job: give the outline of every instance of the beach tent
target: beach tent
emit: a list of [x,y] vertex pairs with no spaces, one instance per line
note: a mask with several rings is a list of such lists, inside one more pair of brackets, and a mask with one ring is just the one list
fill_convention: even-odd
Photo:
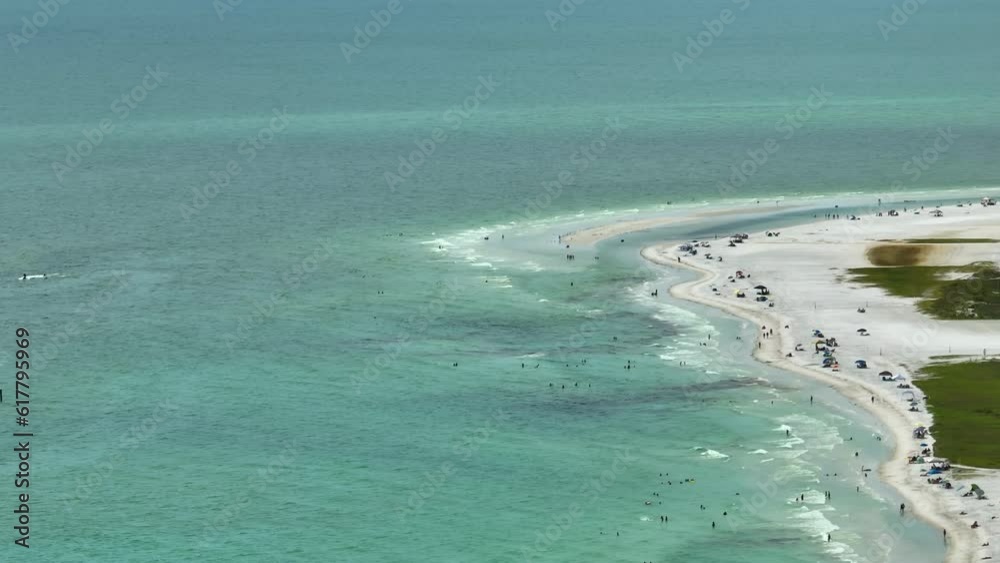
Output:
[[985,492],[976,484],[971,485],[971,491],[975,494],[978,500],[982,500],[986,499]]
[[856,367],[860,369],[865,369],[868,367],[866,361],[864,360],[856,360],[855,363]]

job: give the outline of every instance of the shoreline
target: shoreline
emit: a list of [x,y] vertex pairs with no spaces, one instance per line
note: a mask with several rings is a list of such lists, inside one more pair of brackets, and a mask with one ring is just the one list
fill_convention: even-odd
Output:
[[[865,393],[850,386],[848,382],[834,378],[822,372],[802,368],[773,355],[779,354],[772,342],[780,346],[785,338],[781,330],[777,339],[761,340],[769,346],[755,350],[751,355],[756,361],[803,376],[827,385],[855,404],[866,409],[892,432],[895,444],[890,460],[879,467],[880,478],[906,499],[918,517],[939,528],[966,530],[964,524],[949,516],[946,510],[936,502],[928,507],[927,498],[913,486],[906,474],[906,451],[903,444],[911,439],[908,422],[896,409],[888,407],[883,401],[873,404],[867,400],[870,394],[875,394],[875,389],[865,387]],[[716,273],[681,262],[680,267],[702,274],[698,279],[677,284],[670,288],[670,294],[677,298],[714,308],[762,326],[784,326],[778,317],[766,315],[755,316],[743,310],[697,296],[692,291],[710,283],[716,279]],[[947,562],[952,563],[972,561],[972,548],[977,545],[975,537],[966,537],[949,545]],[[660,265],[678,267],[677,263],[655,259],[645,254],[648,247],[642,251],[644,258]],[[958,539],[963,534],[948,534]]]
[[[700,256],[690,257],[676,251],[677,244],[662,243],[643,248],[640,253],[643,259],[662,266],[678,267],[699,273],[698,279],[672,285],[669,293],[677,298],[711,307],[762,326],[774,327],[775,337],[758,339],[759,346],[751,352],[755,360],[822,383],[874,415],[893,435],[895,442],[890,459],[879,466],[879,477],[903,497],[912,513],[931,525],[948,531],[947,562],[977,561],[988,555],[998,559],[997,546],[982,547],[997,524],[986,512],[985,501],[976,501],[928,484],[920,472],[921,465],[908,464],[908,452],[917,447],[911,431],[918,426],[932,427],[930,413],[909,411],[895,386],[851,374],[852,370],[832,372],[819,367],[808,351],[805,363],[800,356],[786,357],[784,353],[792,351],[796,341],[809,342],[801,333],[817,315],[844,321],[853,311],[817,312],[816,301],[806,310],[809,299],[790,291],[792,307],[767,307],[750,300],[726,299],[726,293],[713,293],[710,287],[716,284],[752,286],[749,279],[726,284],[725,272],[750,265],[756,274],[764,262],[773,268],[770,276],[753,278],[753,285],[762,282],[771,287],[778,272],[793,279],[803,264],[780,243],[788,239],[768,239],[764,233],[757,233],[737,248],[712,249],[726,256],[727,262],[709,261]],[[799,236],[791,243],[801,245],[835,245],[828,234],[832,229],[842,240],[845,220],[820,220],[784,230],[781,236]],[[909,309],[910,316],[920,315],[910,300],[884,295],[881,290],[850,288],[836,278],[826,282],[837,285],[842,294],[847,290],[863,293],[864,303],[874,302],[877,309],[885,308],[889,315],[897,316],[901,307]],[[876,337],[864,340],[864,352],[870,352],[872,343],[880,343],[878,364],[894,367],[893,372],[911,373],[929,362],[929,354],[919,357],[882,357],[882,346],[893,351],[895,343]],[[863,235],[845,242],[842,254],[860,254],[852,261],[824,247],[833,257],[830,262],[857,266],[860,259],[867,265],[862,249],[873,241]],[[975,481],[991,483],[985,487],[988,492],[1000,490],[1000,471],[976,468],[979,474]],[[846,357],[862,357],[857,344],[837,349]],[[770,245],[771,251],[746,253],[746,248]],[[876,327],[872,322],[878,319],[876,313],[865,315],[865,324]],[[783,305],[786,293],[780,290],[772,295]],[[971,529],[969,524],[975,518],[982,526],[977,530]],[[864,217],[862,221],[872,224],[882,220]],[[977,215],[989,214],[994,222],[997,215],[984,210]],[[831,278],[827,268],[814,268],[810,266]],[[941,223],[940,227],[957,228],[953,223]],[[911,391],[922,397],[917,383]],[[933,448],[933,436],[925,440]],[[911,224],[910,230],[924,226]],[[878,370],[869,370],[863,375],[869,375]],[[958,489],[961,483],[952,476]],[[817,299],[826,301],[823,293]],[[763,239],[767,245],[757,245]],[[737,260],[730,260],[735,252]]]
[[[696,223],[701,220],[727,216],[744,215],[766,215],[774,212],[775,208],[758,206],[750,209],[743,207],[724,207],[720,209],[710,209],[700,210],[688,215],[670,215],[618,221],[613,223],[599,224],[566,233],[561,235],[560,242],[564,244],[590,246],[596,243],[613,237],[670,226]],[[802,205],[794,204],[776,207],[782,211],[792,211],[806,208]]]

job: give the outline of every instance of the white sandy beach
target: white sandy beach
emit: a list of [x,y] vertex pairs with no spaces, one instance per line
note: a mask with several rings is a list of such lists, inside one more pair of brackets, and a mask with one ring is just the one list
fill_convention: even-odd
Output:
[[[744,215],[765,214],[774,212],[776,207],[770,207],[770,202],[743,207],[731,207],[723,209],[705,209],[700,211],[688,212],[683,215],[674,215],[658,216],[601,224],[588,227],[562,235],[560,241],[565,244],[587,246],[606,239],[621,236],[627,234],[669,226],[695,223],[709,218],[730,215]],[[797,206],[784,206],[779,209],[783,211],[794,210]]]
[[[859,220],[831,219],[780,230],[779,237],[767,237],[765,233],[751,233],[748,241],[730,248],[726,237],[710,241],[711,248],[701,248],[698,256],[689,256],[678,249],[680,241],[644,248],[641,255],[656,263],[693,269],[703,274],[699,279],[672,287],[671,293],[680,298],[714,307],[775,330],[774,337],[762,338],[753,356],[763,362],[821,380],[879,417],[893,434],[897,446],[891,460],[879,469],[883,479],[901,492],[909,510],[949,534],[948,562],[978,561],[990,557],[1000,560],[1000,542],[985,548],[981,544],[1000,538],[1000,470],[976,470],[974,479],[946,475],[956,487],[951,491],[931,484],[919,473],[931,464],[909,464],[906,459],[920,450],[921,441],[933,447],[933,436],[919,441],[912,436],[913,428],[933,425],[919,389],[897,389],[898,382],[882,382],[877,374],[884,370],[903,375],[908,384],[913,373],[935,356],[964,355],[976,357],[1000,355],[1000,321],[938,321],[917,311],[914,300],[890,296],[881,290],[844,281],[845,269],[871,266],[864,251],[879,241],[936,238],[1000,238],[1000,206],[943,206],[944,217],[931,217],[929,207],[916,215],[913,208],[894,217],[867,214]],[[985,260],[1000,262],[999,243],[943,244],[930,253],[928,264],[956,265]],[[822,368],[813,347],[813,328],[839,340],[840,372]],[[987,501],[961,496],[974,481],[990,496]],[[765,284],[771,293],[769,302],[755,302],[754,285]],[[919,413],[908,410],[913,393],[919,402]],[[728,280],[738,269],[750,275],[745,279]],[[866,359],[869,369],[855,369],[855,359]],[[806,349],[786,358],[800,342]],[[613,226],[603,231],[611,236],[622,231]],[[857,330],[863,327],[871,331],[869,336],[858,335]],[[746,298],[736,298],[736,290],[746,291]],[[982,526],[974,531],[970,526],[975,520]],[[597,230],[585,240],[593,243]]]

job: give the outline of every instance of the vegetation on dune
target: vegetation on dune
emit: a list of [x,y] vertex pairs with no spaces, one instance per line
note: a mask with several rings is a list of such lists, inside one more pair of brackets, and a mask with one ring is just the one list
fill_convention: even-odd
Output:
[[934,414],[934,425],[932,431],[936,440],[935,454],[950,459],[953,463],[990,468],[1000,468],[1000,404],[997,400],[1000,395],[1000,360],[948,364],[937,364],[926,367],[921,372],[928,377],[917,381],[918,385],[927,394],[929,410]]
[[852,276],[851,281],[882,288],[892,295],[920,299],[918,306],[925,313],[940,319],[955,320],[1000,319],[1000,272],[994,264],[987,262],[958,267],[948,266],[916,266],[857,268],[847,270]]

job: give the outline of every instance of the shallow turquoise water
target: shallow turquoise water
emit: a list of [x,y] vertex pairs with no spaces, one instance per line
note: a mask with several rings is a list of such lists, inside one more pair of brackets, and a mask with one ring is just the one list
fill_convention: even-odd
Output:
[[[888,456],[876,422],[821,388],[753,364],[734,338],[753,329],[716,313],[670,300],[665,288],[682,275],[641,265],[636,251],[648,241],[754,226],[752,221],[661,231],[609,242],[567,264],[555,234],[619,211],[718,200],[718,182],[777,131],[777,122],[806,103],[811,87],[825,86],[833,95],[732,198],[858,193],[902,199],[914,190],[996,184],[997,82],[996,5],[981,0],[928,4],[886,42],[874,22],[890,13],[891,2],[753,3],[692,67],[678,74],[670,56],[731,2],[660,3],[588,1],[555,32],[537,2],[414,2],[350,65],[339,48],[382,2],[246,2],[219,22],[209,1],[68,3],[28,44],[2,54],[10,80],[0,85],[4,190],[0,283],[6,331],[25,325],[33,334],[32,422],[35,431],[31,550],[12,554],[36,561],[524,561],[720,561],[937,561],[944,555],[936,531],[915,523],[896,540],[896,495],[857,471]],[[394,193],[383,178],[448,116],[490,73],[502,83]],[[105,118],[117,128],[59,182],[51,166]],[[140,83],[149,64],[170,73],[124,120],[111,109],[111,102]],[[901,170],[948,126],[960,137],[915,181]],[[249,159],[239,146],[287,105],[291,123]],[[584,168],[573,153],[600,136],[608,118],[622,121],[623,133]],[[232,159],[242,170],[190,217],[181,212]],[[0,19],[13,32],[37,4],[20,0],[0,6]],[[543,187],[565,170],[576,179],[547,201]],[[18,283],[20,273],[44,273],[50,279]],[[805,221],[808,211],[773,221]]]

